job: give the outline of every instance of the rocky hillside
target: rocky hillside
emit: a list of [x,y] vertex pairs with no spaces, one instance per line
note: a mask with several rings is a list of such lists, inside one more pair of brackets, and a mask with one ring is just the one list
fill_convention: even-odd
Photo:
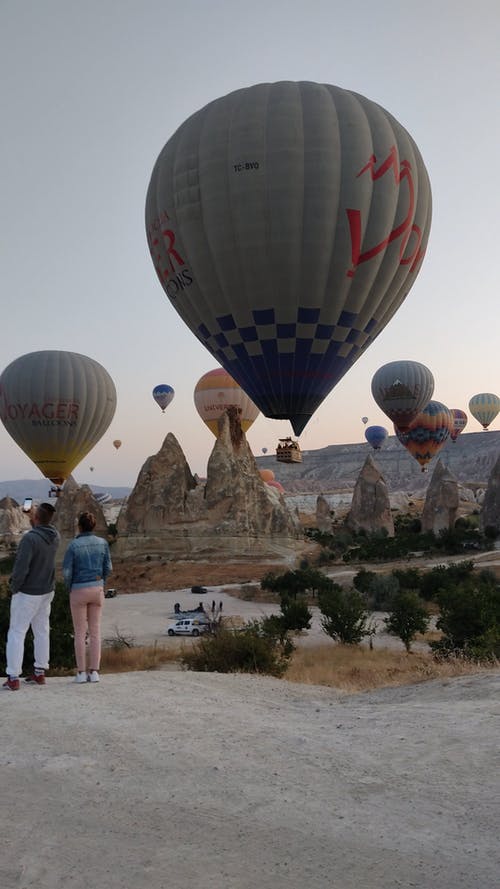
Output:
[[[367,455],[371,452],[391,492],[400,491],[415,494],[426,490],[437,459],[430,462],[428,472],[423,473],[417,461],[411,457],[395,436],[389,436],[381,450],[373,451],[367,443],[340,445],[331,445],[322,449],[303,452],[303,462],[299,464],[279,464],[273,455],[257,458],[259,469],[268,468],[273,470],[276,478],[288,493],[340,491],[353,489]],[[462,433],[455,443],[448,441],[439,454],[442,463],[447,466],[460,483],[473,489],[486,487],[490,473],[500,453],[500,432]]]

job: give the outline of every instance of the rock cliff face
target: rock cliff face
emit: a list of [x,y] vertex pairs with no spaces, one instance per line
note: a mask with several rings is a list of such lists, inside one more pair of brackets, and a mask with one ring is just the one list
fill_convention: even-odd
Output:
[[459,506],[459,486],[457,480],[448,467],[438,459],[427,490],[421,522],[423,532],[434,532],[437,536],[441,530],[453,528],[456,520]]
[[302,534],[298,519],[288,509],[282,496],[263,482],[235,412],[229,409],[219,422],[219,434],[208,462],[206,483],[202,484],[192,475],[181,448],[173,434],[168,434],[160,451],[148,459],[141,470],[136,484],[118,519],[118,537],[114,552],[124,558],[140,553],[168,558],[195,558],[215,555],[249,557],[272,555],[290,549]]
[[384,479],[377,465],[370,454],[365,460],[354,489],[350,511],[346,520],[347,526],[354,531],[364,530],[369,533],[385,529],[389,536],[394,536],[394,524],[390,504],[389,493]]
[[500,458],[499,456],[491,472],[485,493],[483,498],[481,514],[481,524],[483,529],[490,526],[500,530]]

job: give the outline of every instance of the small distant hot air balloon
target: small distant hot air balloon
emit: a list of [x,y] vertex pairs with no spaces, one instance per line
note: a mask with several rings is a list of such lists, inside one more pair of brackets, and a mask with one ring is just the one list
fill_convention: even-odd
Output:
[[363,416],[362,418],[361,416],[361,420],[364,425],[367,423],[369,418],[367,416]]
[[170,385],[164,384],[158,384],[153,390],[152,394],[155,401],[160,407],[163,413],[173,399],[175,394],[174,390]]
[[408,429],[404,431],[395,426],[395,431],[398,439],[408,451],[419,463],[424,472],[426,465],[440,450],[450,435],[453,429],[453,418],[450,410],[442,403],[431,400],[413,421]]
[[385,327],[410,291],[422,264],[431,225],[431,195],[429,178],[417,146],[403,126],[387,111],[362,95],[328,84],[288,81],[257,84],[220,97],[189,117],[167,141],[153,169],[146,202],[146,229],[151,256],[163,289],[184,322],[268,418],[289,419],[298,436],[322,401]]
[[451,433],[450,432],[450,437],[453,442],[456,442],[458,436],[463,430],[466,427],[468,420],[467,414],[463,410],[459,409],[450,409],[453,419],[453,429]]
[[199,415],[214,435],[218,436],[218,420],[229,407],[236,407],[241,424],[242,430],[246,433],[259,414],[259,410],[243,390],[227,372],[220,367],[204,374],[197,383],[194,392],[194,402]]
[[489,426],[499,413],[500,409],[500,399],[497,395],[490,393],[481,393],[473,396],[469,402],[469,410],[473,417],[483,426],[483,430],[487,431]]
[[267,447],[263,447],[261,450],[264,455],[267,454],[268,450],[268,448]]
[[367,427],[365,434],[365,438],[372,448],[376,450],[380,449],[382,445],[388,436],[388,432],[386,428],[375,425]]
[[116,390],[109,373],[95,360],[77,353],[62,351],[38,351],[21,356],[6,367],[0,378],[0,417],[9,434],[46,477],[57,486],[62,485],[76,467],[102,437],[112,420],[116,409]]
[[94,466],[90,466],[89,468],[92,473],[94,470]]
[[116,450],[117,450],[121,447],[122,443],[122,441],[117,439],[113,441],[113,445]]
[[400,431],[408,429],[414,419],[418,414],[431,400],[434,388],[434,381],[432,373],[426,366],[414,361],[403,360],[391,362],[378,369],[373,378],[371,386],[373,398],[384,413],[390,418]]

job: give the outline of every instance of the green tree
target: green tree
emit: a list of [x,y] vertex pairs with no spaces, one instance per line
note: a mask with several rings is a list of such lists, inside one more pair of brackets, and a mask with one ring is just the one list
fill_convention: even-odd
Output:
[[460,654],[466,657],[482,659],[500,658],[500,585],[489,572],[482,572],[477,577],[472,576],[456,586],[440,590],[436,597],[440,610],[437,626],[443,633],[442,639],[430,644],[437,655],[447,656],[454,654]]
[[322,615],[321,623],[324,631],[333,639],[345,644],[359,644],[368,633],[367,623],[368,615],[365,599],[357,589],[344,590],[340,585],[332,583],[331,588],[320,593],[319,598],[319,605]]
[[393,598],[389,610],[389,614],[385,621],[388,633],[401,639],[408,653],[411,651],[411,645],[417,633],[424,633],[427,629],[429,621],[429,616],[425,607],[417,592],[413,590],[400,590]]

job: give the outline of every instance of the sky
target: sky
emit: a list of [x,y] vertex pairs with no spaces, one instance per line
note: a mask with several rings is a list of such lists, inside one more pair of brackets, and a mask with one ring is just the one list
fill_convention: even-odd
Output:
[[[361,416],[392,429],[371,396],[371,378],[382,364],[403,358],[420,361],[432,370],[436,384],[433,398],[465,411],[472,394],[500,391],[500,358],[497,325],[500,292],[498,147],[500,143],[500,6],[496,0],[457,4],[454,0],[422,0],[418,3],[323,0],[185,0],[181,3],[145,0],[0,0],[0,101],[3,130],[0,148],[1,371],[18,356],[42,349],[60,349],[83,353],[103,364],[115,382],[119,399],[115,417],[102,439],[73,473],[79,484],[133,485],[146,458],[159,450],[168,431],[176,435],[192,471],[203,476],[215,440],[194,409],[193,392],[197,380],[217,363],[182,321],[161,289],[149,255],[144,228],[144,203],[152,168],[164,144],[186,118],[210,101],[236,89],[261,82],[307,80],[329,83],[358,92],[383,106],[406,127],[418,145],[430,176],[433,198],[433,219],[426,256],[413,288],[391,322],[323,402],[299,439],[304,450],[365,440]],[[40,477],[38,471],[0,424],[0,480]],[[260,415],[246,436],[255,455],[274,448],[278,438],[292,433],[289,421],[272,421]],[[152,399],[152,388],[161,382],[174,386],[175,399],[163,415]],[[467,431],[479,431],[480,425],[471,417]],[[122,439],[120,451],[112,447],[113,439]],[[500,414],[490,428],[500,430]]]

